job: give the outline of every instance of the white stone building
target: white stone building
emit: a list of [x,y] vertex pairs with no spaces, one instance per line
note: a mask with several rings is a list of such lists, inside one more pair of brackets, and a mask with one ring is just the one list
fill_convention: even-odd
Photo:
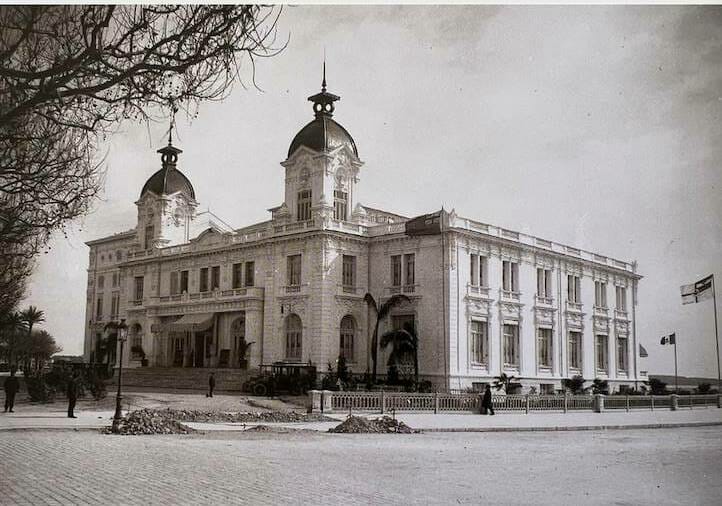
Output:
[[[543,392],[559,388],[560,380],[580,373],[585,379],[605,378],[614,386],[629,385],[640,379],[635,328],[638,275],[634,264],[447,213],[441,213],[443,232],[427,235],[406,235],[406,217],[363,206],[356,199],[356,189],[364,170],[354,139],[332,117],[338,97],[326,91],[325,79],[321,93],[310,97],[316,117],[293,138],[285,162],[285,198],[266,221],[235,230],[210,213],[197,213],[198,202],[190,181],[176,166],[180,150],[171,144],[159,150],[163,167],[149,178],[139,195],[137,224],[134,229],[90,242],[84,358],[93,361],[107,322],[124,318],[130,329],[124,364],[163,367],[252,367],[281,360],[315,364],[321,373],[342,354],[355,374],[368,371],[374,318],[363,299],[368,291],[379,302],[399,292],[407,295],[411,301],[396,307],[381,324],[380,333],[412,321],[419,338],[418,354],[421,377],[448,388],[479,387],[505,371]],[[386,351],[381,351],[378,363],[379,374],[386,373]],[[242,360],[243,343],[251,343],[246,364]]]

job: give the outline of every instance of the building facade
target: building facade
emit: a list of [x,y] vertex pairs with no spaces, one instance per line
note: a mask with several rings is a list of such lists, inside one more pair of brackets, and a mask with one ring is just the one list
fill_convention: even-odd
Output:
[[[200,213],[192,183],[177,167],[181,151],[170,142],[160,150],[161,168],[147,180],[136,203],[138,216],[134,229],[90,242],[84,355],[87,361],[101,360],[107,322],[124,319],[129,329],[123,364],[162,367],[252,367],[277,361],[312,363],[323,372],[343,355],[353,373],[370,371],[370,348],[375,316],[363,299],[369,292],[379,304],[399,292],[409,297],[381,322],[379,333],[412,325],[417,335],[420,377],[446,388],[478,388],[503,373],[518,377],[523,386],[543,392],[558,389],[563,377],[606,378],[614,388],[640,380],[635,327],[638,275],[634,264],[458,216],[454,211],[437,213],[439,227],[435,234],[406,233],[409,218],[361,205],[355,195],[364,168],[352,136],[332,117],[339,97],[326,91],[325,79],[321,92],[310,97],[315,117],[292,140],[285,162],[285,198],[266,221],[235,230],[210,212]],[[379,351],[378,373],[385,374],[389,350]]]

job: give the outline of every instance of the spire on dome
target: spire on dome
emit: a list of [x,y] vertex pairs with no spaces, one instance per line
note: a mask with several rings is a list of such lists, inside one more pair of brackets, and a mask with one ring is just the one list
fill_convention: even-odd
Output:
[[175,123],[175,114],[178,109],[172,102],[171,105],[172,114],[170,120],[168,141],[168,145],[156,151],[161,154],[162,167],[165,169],[171,168],[175,168],[178,157],[178,154],[182,152],[182,150],[172,145],[172,138],[173,130]]
[[323,69],[323,73],[321,93],[308,97],[308,100],[313,102],[313,107],[316,117],[326,116],[331,117],[335,109],[334,102],[340,100],[340,97],[331,93],[327,92],[326,71],[326,64],[324,56]]

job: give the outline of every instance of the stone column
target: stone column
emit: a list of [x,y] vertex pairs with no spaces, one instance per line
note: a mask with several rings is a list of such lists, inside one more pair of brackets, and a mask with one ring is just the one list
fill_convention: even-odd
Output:
[[263,314],[261,310],[255,309],[245,311],[246,325],[246,334],[245,338],[247,343],[254,342],[247,354],[249,368],[258,367],[262,362],[261,352],[262,350],[262,342],[264,338],[263,333]]
[[602,394],[595,394],[594,396],[593,405],[593,409],[595,413],[602,413],[604,410],[604,402],[605,396]]

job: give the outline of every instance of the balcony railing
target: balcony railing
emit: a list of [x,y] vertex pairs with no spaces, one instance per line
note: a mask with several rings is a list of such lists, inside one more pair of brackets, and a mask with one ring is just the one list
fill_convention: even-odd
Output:
[[143,299],[137,299],[129,301],[131,305],[136,306],[142,306],[143,304]]
[[614,313],[615,318],[620,319],[628,319],[628,312],[625,310],[616,309],[615,308]]
[[569,301],[567,301],[567,310],[570,311],[581,312],[583,307],[581,303]]
[[471,285],[467,285],[467,294],[472,296],[487,297],[489,296],[489,287],[487,286]]
[[596,316],[604,316],[604,317],[608,316],[608,308],[606,307],[599,306],[595,305],[593,308],[595,317]]
[[356,286],[348,285],[342,285],[342,292],[348,294],[356,294],[357,292],[357,288]]
[[500,298],[503,299],[507,300],[518,301],[520,300],[521,292],[516,291],[512,291],[501,289],[500,292]]
[[285,293],[290,294],[300,293],[301,291],[301,285],[288,285],[284,287],[284,289]]
[[214,299],[216,300],[221,299],[241,297],[252,297],[263,298],[263,287],[249,287],[247,288],[240,288],[224,290],[218,290],[196,293],[190,293],[176,294],[158,297],[152,299],[162,304],[174,303]]
[[535,295],[536,304],[539,305],[552,306],[554,305],[554,301],[553,297],[544,296],[540,295]]

